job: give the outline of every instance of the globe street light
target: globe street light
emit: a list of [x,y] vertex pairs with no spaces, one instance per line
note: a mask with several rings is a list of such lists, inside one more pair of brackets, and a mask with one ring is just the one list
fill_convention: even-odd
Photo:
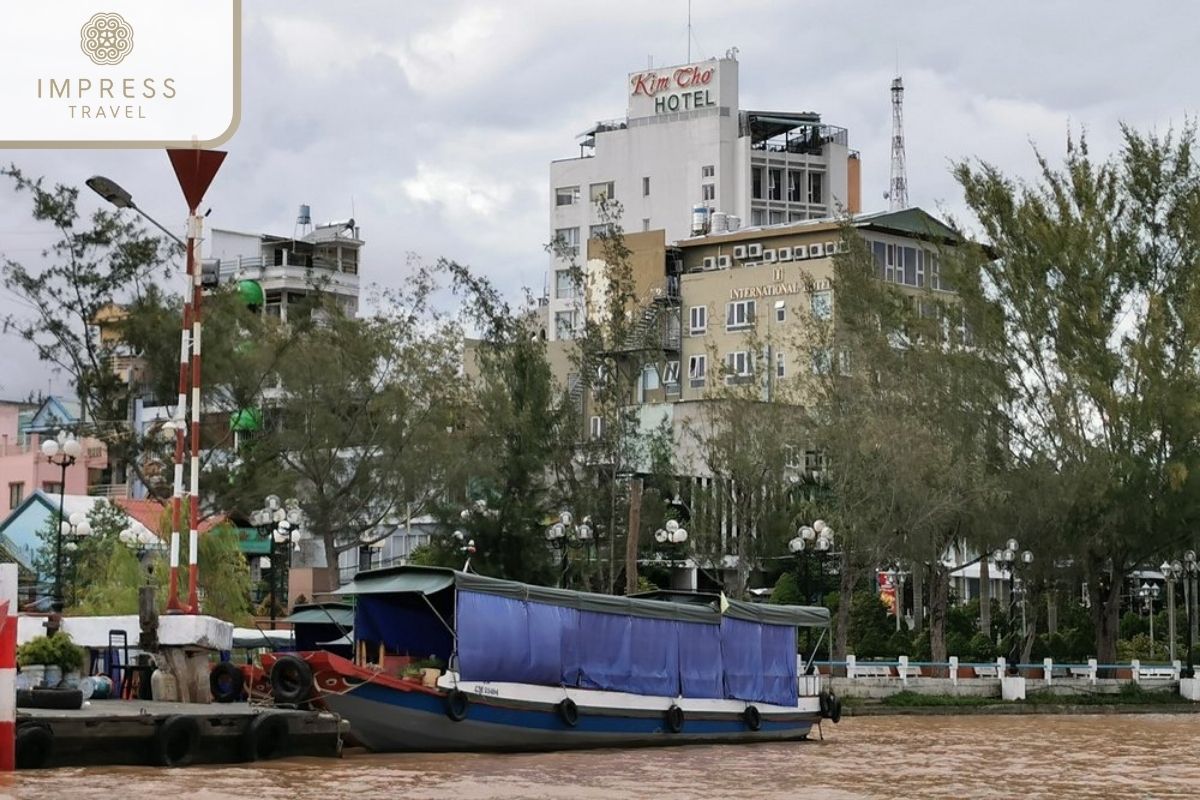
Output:
[[[993,551],[992,558],[1000,568],[1008,572],[1009,592],[1009,632],[1013,634],[1013,611],[1015,606],[1016,590],[1016,569],[1019,564],[1027,567],[1032,564],[1035,559],[1034,554],[1028,549],[1021,551],[1018,541],[1013,537],[1007,541],[1005,549]],[[1025,594],[1023,590],[1021,594],[1022,628],[1023,637],[1027,629],[1025,619]],[[1011,663],[1016,664],[1015,658]]]
[[52,609],[56,612],[61,612],[63,607],[62,580],[63,527],[66,523],[64,515],[65,489],[65,481],[67,469],[74,464],[83,451],[79,441],[70,433],[60,429],[56,438],[43,441],[41,445],[41,451],[49,463],[60,467],[59,498],[58,518],[60,523],[55,542],[55,567]]
[[1176,625],[1175,588],[1176,582],[1182,577],[1184,570],[1182,563],[1178,560],[1164,561],[1160,568],[1166,580],[1168,597],[1167,601],[1168,611],[1168,642],[1169,660],[1173,663],[1176,659]]
[[1193,632],[1193,607],[1196,601],[1196,577],[1200,569],[1195,550],[1188,550],[1183,554],[1182,572],[1184,579],[1184,595],[1186,611],[1188,633],[1186,658],[1187,662],[1183,677],[1193,678],[1195,674],[1193,660],[1194,639]]
[[1150,584],[1143,582],[1137,592],[1138,597],[1142,599],[1144,609],[1148,611],[1149,619],[1150,653],[1150,658],[1153,659],[1154,655],[1154,603],[1157,599],[1160,593],[1160,587],[1156,584]]
[[296,498],[281,499],[273,494],[265,498],[265,507],[250,514],[251,524],[265,531],[269,537],[269,557],[260,560],[260,567],[272,570],[269,582],[269,608],[271,628],[276,629],[277,609],[277,599],[282,588],[286,603],[286,586],[280,586],[286,573],[282,568],[286,553],[288,569],[291,564],[293,550],[299,549],[303,516]]
[[[60,543],[63,538],[67,539],[66,543],[61,545],[61,549],[67,553],[75,553],[78,549],[77,541],[91,535],[92,529],[84,513],[79,511],[71,513],[68,518],[59,524],[58,537]],[[76,563],[72,561],[71,576],[71,590],[72,602],[75,603],[75,581]],[[56,595],[61,599],[61,592],[56,586]]]
[[[810,526],[805,524],[800,526],[797,531],[797,535],[788,541],[789,552],[798,557],[802,557],[807,552],[814,552],[817,556],[821,575],[823,579],[824,573],[824,556],[832,550],[835,534],[834,530],[824,520],[817,520]],[[804,592],[806,598],[810,597],[808,573],[808,560],[804,559]],[[823,580],[817,590],[818,599],[823,586]]]
[[574,515],[569,510],[564,510],[559,513],[556,521],[545,530],[545,538],[550,545],[559,551],[561,572],[559,585],[563,587],[567,586],[570,564],[569,551],[571,547],[589,548],[595,543],[595,534],[590,517],[585,517],[576,525]]

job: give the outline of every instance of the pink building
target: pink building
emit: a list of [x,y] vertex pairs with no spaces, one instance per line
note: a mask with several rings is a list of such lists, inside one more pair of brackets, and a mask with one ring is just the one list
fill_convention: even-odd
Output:
[[[40,403],[0,401],[0,519],[4,519],[32,492],[39,489],[49,495],[56,496],[63,490],[64,473],[61,467],[49,462],[40,450],[41,440],[47,436],[53,437],[59,428],[71,429],[79,423],[79,413],[76,404],[50,396]],[[65,494],[70,495],[88,495],[93,488],[104,484],[108,461],[104,446],[99,441],[85,437],[82,441],[82,455],[65,471]]]

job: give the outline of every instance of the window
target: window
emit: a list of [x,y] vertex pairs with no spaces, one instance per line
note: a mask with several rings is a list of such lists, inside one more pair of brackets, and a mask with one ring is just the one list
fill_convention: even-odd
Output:
[[642,228],[643,232],[650,230],[650,226],[651,222],[650,218],[643,218],[642,223]]
[[702,178],[707,178],[715,176],[715,165],[706,165],[702,167]]
[[670,389],[678,392],[678,387],[680,375],[680,362],[676,360],[666,361],[663,377],[663,383]]
[[726,379],[730,382],[740,382],[752,376],[753,371],[752,354],[747,351],[735,351],[726,355]]
[[802,188],[803,184],[803,173],[799,171],[789,170],[787,174],[788,178],[787,200],[790,202],[803,202]]
[[556,338],[563,339],[569,339],[574,337],[576,316],[576,311],[560,311],[555,314],[555,322]]
[[768,169],[768,199],[773,200],[782,200],[782,169]]
[[808,203],[817,204],[823,203],[823,174],[818,172],[810,172],[808,175],[809,179],[808,188]]
[[689,311],[689,331],[690,335],[706,334],[707,326],[707,306],[692,306]]
[[62,493],[63,489],[63,484],[59,482],[44,482],[42,485],[42,491],[47,494],[52,495],[58,495]]
[[755,166],[752,170],[752,199],[763,199],[763,168]]
[[784,322],[786,319],[786,306],[785,301],[777,301],[775,305],[775,318],[777,322]]
[[727,305],[727,313],[726,326],[727,330],[736,330],[752,327],[755,321],[755,300],[750,300],[730,302]]
[[643,391],[649,391],[657,390],[660,386],[659,373],[656,364],[646,364],[643,369],[642,377]]
[[642,177],[642,192],[643,196],[650,196],[650,177]]
[[580,233],[580,229],[577,227],[568,228],[556,229],[555,234],[555,243],[564,255],[579,255]]
[[897,259],[896,246],[893,244],[886,244],[886,256],[884,277],[887,282],[899,282],[897,275]]
[[600,439],[604,434],[605,427],[603,418],[600,416],[591,416],[589,422],[589,434],[592,439]]
[[691,387],[696,388],[704,385],[706,378],[706,355],[694,355],[689,357],[689,378]]
[[816,319],[825,320],[831,319],[832,315],[832,290],[822,290],[813,292],[811,299],[811,313]]
[[776,378],[782,378],[786,377],[785,357],[783,353],[778,353],[776,356]]
[[589,226],[589,238],[603,238],[611,235],[613,227],[611,223],[604,223],[600,224]]
[[929,284],[932,289],[941,291],[942,287],[939,263],[937,254],[932,253],[925,253],[925,261],[928,265],[929,275]]
[[820,375],[826,375],[830,372],[832,365],[831,353],[828,349],[822,348],[814,351],[812,355],[812,368],[813,374]]
[[710,183],[702,184],[702,200],[707,201],[715,201],[715,185]]
[[13,482],[8,484],[9,492],[9,508],[14,509],[20,504],[24,496],[24,482]]
[[839,375],[848,376],[851,374],[851,367],[850,352],[844,349],[839,352]]
[[557,270],[555,273],[555,297],[561,299],[570,299],[576,297],[576,281],[570,270]]
[[578,203],[580,196],[580,186],[558,187],[555,192],[556,198],[556,206],[569,206]]
[[614,182],[610,181],[609,182],[590,184],[590,198],[591,202],[596,203],[606,200],[612,200],[614,197]]
[[811,473],[819,473],[824,471],[826,467],[826,459],[824,451],[814,450],[806,450],[804,456],[804,467],[806,472]]

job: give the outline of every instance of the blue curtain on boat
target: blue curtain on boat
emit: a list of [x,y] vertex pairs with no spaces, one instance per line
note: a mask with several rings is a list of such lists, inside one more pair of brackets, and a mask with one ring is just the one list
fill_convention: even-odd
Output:
[[723,677],[723,663],[721,649],[721,626],[696,623],[678,622],[676,628],[678,647],[680,679],[683,697],[704,698],[724,698]]
[[526,602],[496,595],[460,591],[457,596],[456,627],[458,638],[458,658],[460,677],[465,680],[531,682],[530,631]]
[[630,622],[631,618],[627,616],[586,611],[580,611],[575,645],[579,660],[579,687],[616,691],[629,691],[630,673],[632,667]]
[[798,680],[796,634],[795,629],[789,626],[763,625],[761,634],[762,642],[762,701],[782,705],[795,705],[798,700]]
[[552,609],[557,613],[560,629],[560,643],[561,669],[559,681],[563,686],[580,686],[581,664],[579,647],[580,633],[580,613],[578,609],[553,606],[545,606]]
[[670,620],[630,617],[630,670],[626,678],[626,691],[642,694],[674,697],[680,694],[679,659],[679,647],[675,621]]
[[577,624],[572,615],[577,614],[576,610],[535,602],[527,602],[529,657],[528,673],[525,682],[547,685],[557,685],[564,680],[564,656],[566,632]]
[[432,655],[447,660],[451,654],[453,639],[450,632],[421,599],[399,595],[360,595],[357,601],[355,612],[355,640],[371,642],[383,642],[389,651],[399,654],[407,654],[415,658],[426,658]]
[[721,623],[721,650],[724,669],[725,698],[756,702],[763,702],[763,652],[762,633],[763,625],[724,616]]

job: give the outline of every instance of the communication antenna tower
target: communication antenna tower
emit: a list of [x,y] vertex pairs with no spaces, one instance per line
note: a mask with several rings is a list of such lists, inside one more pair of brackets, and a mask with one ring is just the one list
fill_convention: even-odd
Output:
[[897,76],[891,83],[892,111],[892,128],[891,171],[889,189],[886,196],[890,199],[890,211],[902,210],[909,207],[906,172],[906,162],[903,129],[903,85],[901,76]]

